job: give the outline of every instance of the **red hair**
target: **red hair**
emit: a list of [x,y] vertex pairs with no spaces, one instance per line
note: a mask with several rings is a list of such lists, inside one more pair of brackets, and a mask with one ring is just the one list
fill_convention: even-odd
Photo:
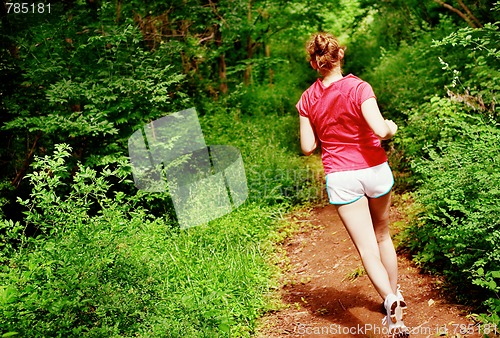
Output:
[[345,50],[345,48],[339,45],[338,40],[330,33],[321,32],[313,35],[309,40],[306,45],[306,51],[309,53],[310,61],[315,61],[320,71],[327,72],[333,69],[338,65],[342,58],[338,56],[340,49]]

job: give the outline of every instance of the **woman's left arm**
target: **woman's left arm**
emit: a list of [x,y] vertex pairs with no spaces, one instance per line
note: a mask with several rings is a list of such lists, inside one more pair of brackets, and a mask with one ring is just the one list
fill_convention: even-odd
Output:
[[308,117],[300,116],[300,140],[302,152],[307,156],[311,155],[317,147],[317,142],[315,133]]

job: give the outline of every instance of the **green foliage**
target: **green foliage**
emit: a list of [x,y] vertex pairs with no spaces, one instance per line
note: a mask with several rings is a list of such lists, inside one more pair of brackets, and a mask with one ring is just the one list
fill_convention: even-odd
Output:
[[355,21],[356,28],[351,35],[346,54],[346,65],[349,70],[358,74],[368,72],[377,67],[380,59],[389,53],[396,52],[400,46],[411,45],[417,40],[423,31],[427,31],[439,23],[434,1],[414,1],[394,0],[381,2],[377,1],[364,0],[359,2],[367,14]]
[[[254,110],[254,116],[243,115],[238,109],[222,109],[218,106],[208,106],[204,109],[211,111],[201,119],[203,129],[209,131],[206,135],[207,145],[216,143],[232,145],[240,149],[243,158],[249,189],[249,200],[269,205],[281,204],[292,205],[299,203],[315,201],[322,196],[322,170],[316,166],[308,163],[308,158],[296,156],[301,152],[299,146],[297,117],[289,114],[281,116],[273,112]],[[266,104],[273,105],[274,100],[265,102],[267,94],[257,98],[260,103],[256,108]]]
[[500,73],[498,66],[500,59],[500,52],[497,45],[498,37],[500,33],[499,27],[500,23],[487,23],[483,28],[479,29],[464,28],[452,33],[448,36],[434,43],[435,46],[441,46],[463,52],[465,49],[465,59],[458,63],[447,55],[440,60],[446,73],[452,76],[452,82],[448,88],[448,95],[454,99],[465,104],[475,110],[482,113],[488,118],[500,122],[500,107],[497,106],[498,99],[497,94],[500,89]]
[[500,144],[500,132],[498,128],[465,115],[455,113],[447,116],[439,115],[440,127],[433,130],[439,129],[441,133],[437,145],[428,148],[428,159],[415,160],[415,169],[421,178],[421,185],[414,195],[417,203],[423,205],[423,210],[409,230],[409,247],[415,254],[415,260],[428,269],[435,271],[443,271],[451,282],[466,288],[474,284],[481,288],[475,296],[477,300],[482,300],[493,315],[498,312],[498,290],[496,283],[500,266],[500,208],[498,204],[500,180],[499,168],[500,158],[498,151]]
[[[356,32],[359,27],[360,23],[366,15],[367,13],[367,9],[362,7],[361,3],[358,1],[341,0],[331,3],[331,9],[321,11],[319,14],[324,19],[323,30],[330,32],[336,36],[341,44],[349,42],[352,34]],[[322,6],[326,5],[324,2]]]
[[[43,35],[33,37],[26,49],[21,49],[25,62],[21,65],[25,70],[24,74],[23,91],[9,97],[6,101],[12,119],[2,128],[20,134],[24,131],[32,133],[40,133],[46,141],[70,143],[84,160],[89,157],[95,158],[90,163],[99,161],[99,157],[116,154],[123,150],[126,139],[131,132],[145,121],[151,120],[162,115],[176,106],[181,107],[185,102],[181,91],[173,95],[183,78],[166,61],[160,52],[154,54],[141,48],[140,31],[129,23],[119,27],[109,28],[96,34],[88,31],[77,32],[75,26],[69,26],[69,31],[65,31],[63,36],[72,41],[70,46],[63,40],[58,26],[43,27]],[[55,45],[46,43],[47,36],[59,34],[62,43]],[[36,99],[31,102],[26,102],[22,99],[29,91]],[[87,153],[89,149],[94,149],[91,155]],[[175,97],[176,105],[172,104]]]
[[[135,1],[127,2],[80,2],[71,1],[54,5],[51,15],[37,16],[3,16],[1,22],[2,42],[0,50],[0,69],[2,100],[0,107],[1,134],[5,144],[0,149],[1,175],[11,181],[24,194],[29,193],[21,178],[31,170],[29,166],[34,154],[41,155],[51,151],[56,143],[66,143],[72,147],[75,159],[91,167],[110,163],[124,155],[128,136],[141,125],[166,114],[192,105],[203,106],[205,102],[224,98],[226,91],[238,93],[244,86],[252,84],[257,87],[273,82],[275,68],[286,61],[282,58],[271,55],[271,43],[293,29],[296,21],[291,16],[303,17],[313,10],[291,14],[296,3],[280,1],[222,1],[208,5],[198,1],[164,3]],[[280,113],[288,113],[290,105],[286,87],[280,87],[283,95],[274,95],[268,90],[267,102],[274,100],[273,105],[281,104]],[[243,113],[248,114],[252,103],[251,90],[245,99]],[[284,10],[291,15],[284,17],[280,15]]]
[[60,145],[52,157],[39,158],[35,162],[37,170],[28,176],[34,189],[32,195],[21,203],[27,206],[26,221],[34,223],[39,230],[34,236],[23,236],[21,223],[1,221],[1,243],[8,243],[0,249],[0,312],[3,319],[0,323],[0,333],[16,333],[20,336],[132,336],[149,337],[248,336],[253,329],[254,321],[266,307],[265,296],[271,286],[270,278],[273,273],[265,260],[270,248],[268,238],[274,223],[270,215],[271,210],[256,204],[247,204],[231,214],[208,225],[197,227],[181,232],[172,228],[170,219],[150,216],[147,210],[135,205],[139,197],[128,197],[121,193],[112,193],[110,179],[121,179],[122,174],[105,170],[100,174],[83,165],[74,176],[72,186],[62,189],[67,174],[66,167],[70,148]]
[[[445,53],[445,48],[437,45],[432,47],[435,40],[450,34],[455,28],[449,20],[443,19],[441,25],[431,30],[430,27],[424,27],[414,34],[414,40],[410,44],[402,40],[398,49],[382,49],[380,58],[376,66],[366,71],[363,76],[376,89],[377,99],[387,116],[401,121],[413,112],[419,110],[419,105],[426,101],[433,96],[441,96],[445,94],[445,86],[452,80],[443,75],[442,65],[439,58]],[[452,58],[454,54],[447,51],[449,57]]]
[[419,172],[413,169],[416,163],[423,159],[430,159],[430,151],[440,154],[443,148],[455,142],[460,142],[463,135],[474,139],[474,131],[473,126],[481,122],[481,118],[472,114],[463,112],[463,105],[448,98],[441,98],[435,95],[427,102],[422,103],[417,109],[413,110],[406,123],[406,125],[401,127],[394,141],[394,147],[400,152],[393,155],[393,160],[400,172],[411,172],[405,179],[404,184],[410,188],[418,187],[420,182],[424,181]]
[[[435,30],[438,35],[444,24],[448,24],[450,30],[461,28],[472,22],[479,27],[500,20],[499,11],[494,9],[495,3],[487,0],[471,1],[466,0],[452,3],[450,8],[449,2],[446,8],[434,0],[394,0],[386,1],[360,0],[361,8],[366,10],[367,15],[357,20],[357,28],[351,36],[349,47],[354,57],[348,67],[353,71],[359,73],[365,72],[377,67],[379,57],[386,51],[394,52],[398,50],[401,45],[406,44],[411,45],[418,40],[422,30]],[[465,12],[467,19],[458,15],[455,11]],[[444,36],[436,36],[437,40]],[[476,20],[472,19],[473,15]]]
[[[388,117],[396,118],[399,120],[403,119],[402,112],[415,108],[415,102],[423,101],[425,98],[436,94],[436,89],[441,87],[438,83],[444,84],[442,78],[431,75],[439,73],[440,67],[436,54],[426,46],[428,42],[423,41],[416,45],[402,45],[397,52],[383,52],[381,56],[379,65],[363,77],[372,84],[377,91],[377,98],[380,105]],[[426,81],[421,81],[424,76],[431,77]]]
[[[390,117],[403,120],[404,115],[411,115],[418,105],[435,95],[447,94],[478,109],[491,111],[495,109],[494,93],[498,92],[498,53],[496,43],[498,39],[498,23],[486,23],[481,29],[461,28],[451,17],[440,14],[435,20],[418,14],[417,5],[412,9],[409,4],[395,1],[381,6],[377,11],[368,13],[371,20],[360,25],[349,46],[346,61],[347,68],[358,72],[375,87],[379,103],[388,113]],[[385,42],[372,34],[379,32],[384,36],[395,37],[399,34],[389,34],[387,24],[395,29],[407,29],[395,43]],[[423,3],[422,6],[427,7],[426,11],[431,11],[432,5]],[[401,20],[409,20],[409,24],[399,24]],[[397,19],[389,20],[387,16],[397,16]]]

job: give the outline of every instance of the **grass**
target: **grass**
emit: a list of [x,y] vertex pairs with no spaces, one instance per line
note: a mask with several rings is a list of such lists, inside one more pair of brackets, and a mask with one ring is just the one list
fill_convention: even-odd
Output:
[[[249,337],[255,332],[257,319],[266,312],[275,308],[279,271],[276,262],[280,254],[275,247],[294,231],[285,219],[292,206],[313,201],[319,179],[316,166],[290,148],[284,148],[282,144],[296,142],[293,134],[285,132],[296,120],[290,116],[277,117],[263,129],[258,123],[259,118],[247,118],[220,113],[202,121],[210,144],[231,144],[240,148],[245,165],[250,192],[248,201],[232,212],[205,225],[179,230],[170,216],[152,217],[146,207],[162,199],[143,195],[140,204],[133,197],[116,192],[111,182],[117,181],[111,173],[106,176],[84,167],[74,176],[72,184],[67,185],[66,157],[70,156],[70,148],[41,159],[36,174],[32,175],[33,194],[23,203],[28,211],[22,224],[0,220],[0,239],[7,241],[19,241],[18,245],[0,247],[0,334],[21,337],[61,336],[70,337]],[[22,231],[29,224],[41,230],[38,236],[26,237]],[[214,127],[232,125],[231,141],[213,134],[229,129]]]

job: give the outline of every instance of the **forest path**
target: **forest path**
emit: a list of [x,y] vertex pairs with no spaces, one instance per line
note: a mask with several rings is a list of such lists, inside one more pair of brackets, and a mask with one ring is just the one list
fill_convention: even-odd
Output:
[[[273,337],[387,337],[386,326],[382,325],[383,314],[382,302],[364,271],[357,252],[333,206],[317,207],[310,212],[293,215],[292,220],[300,224],[300,229],[282,244],[287,258],[281,267],[285,272],[281,282],[281,299],[285,306],[278,311],[269,314],[262,319],[257,337],[275,338]],[[408,306],[405,323],[411,330],[411,337],[483,337],[479,333],[479,327],[466,317],[467,311],[465,307],[451,303],[444,298],[439,279],[421,273],[407,257],[398,254],[399,272],[399,283]],[[398,214],[396,210],[391,210],[391,221],[397,220]]]

